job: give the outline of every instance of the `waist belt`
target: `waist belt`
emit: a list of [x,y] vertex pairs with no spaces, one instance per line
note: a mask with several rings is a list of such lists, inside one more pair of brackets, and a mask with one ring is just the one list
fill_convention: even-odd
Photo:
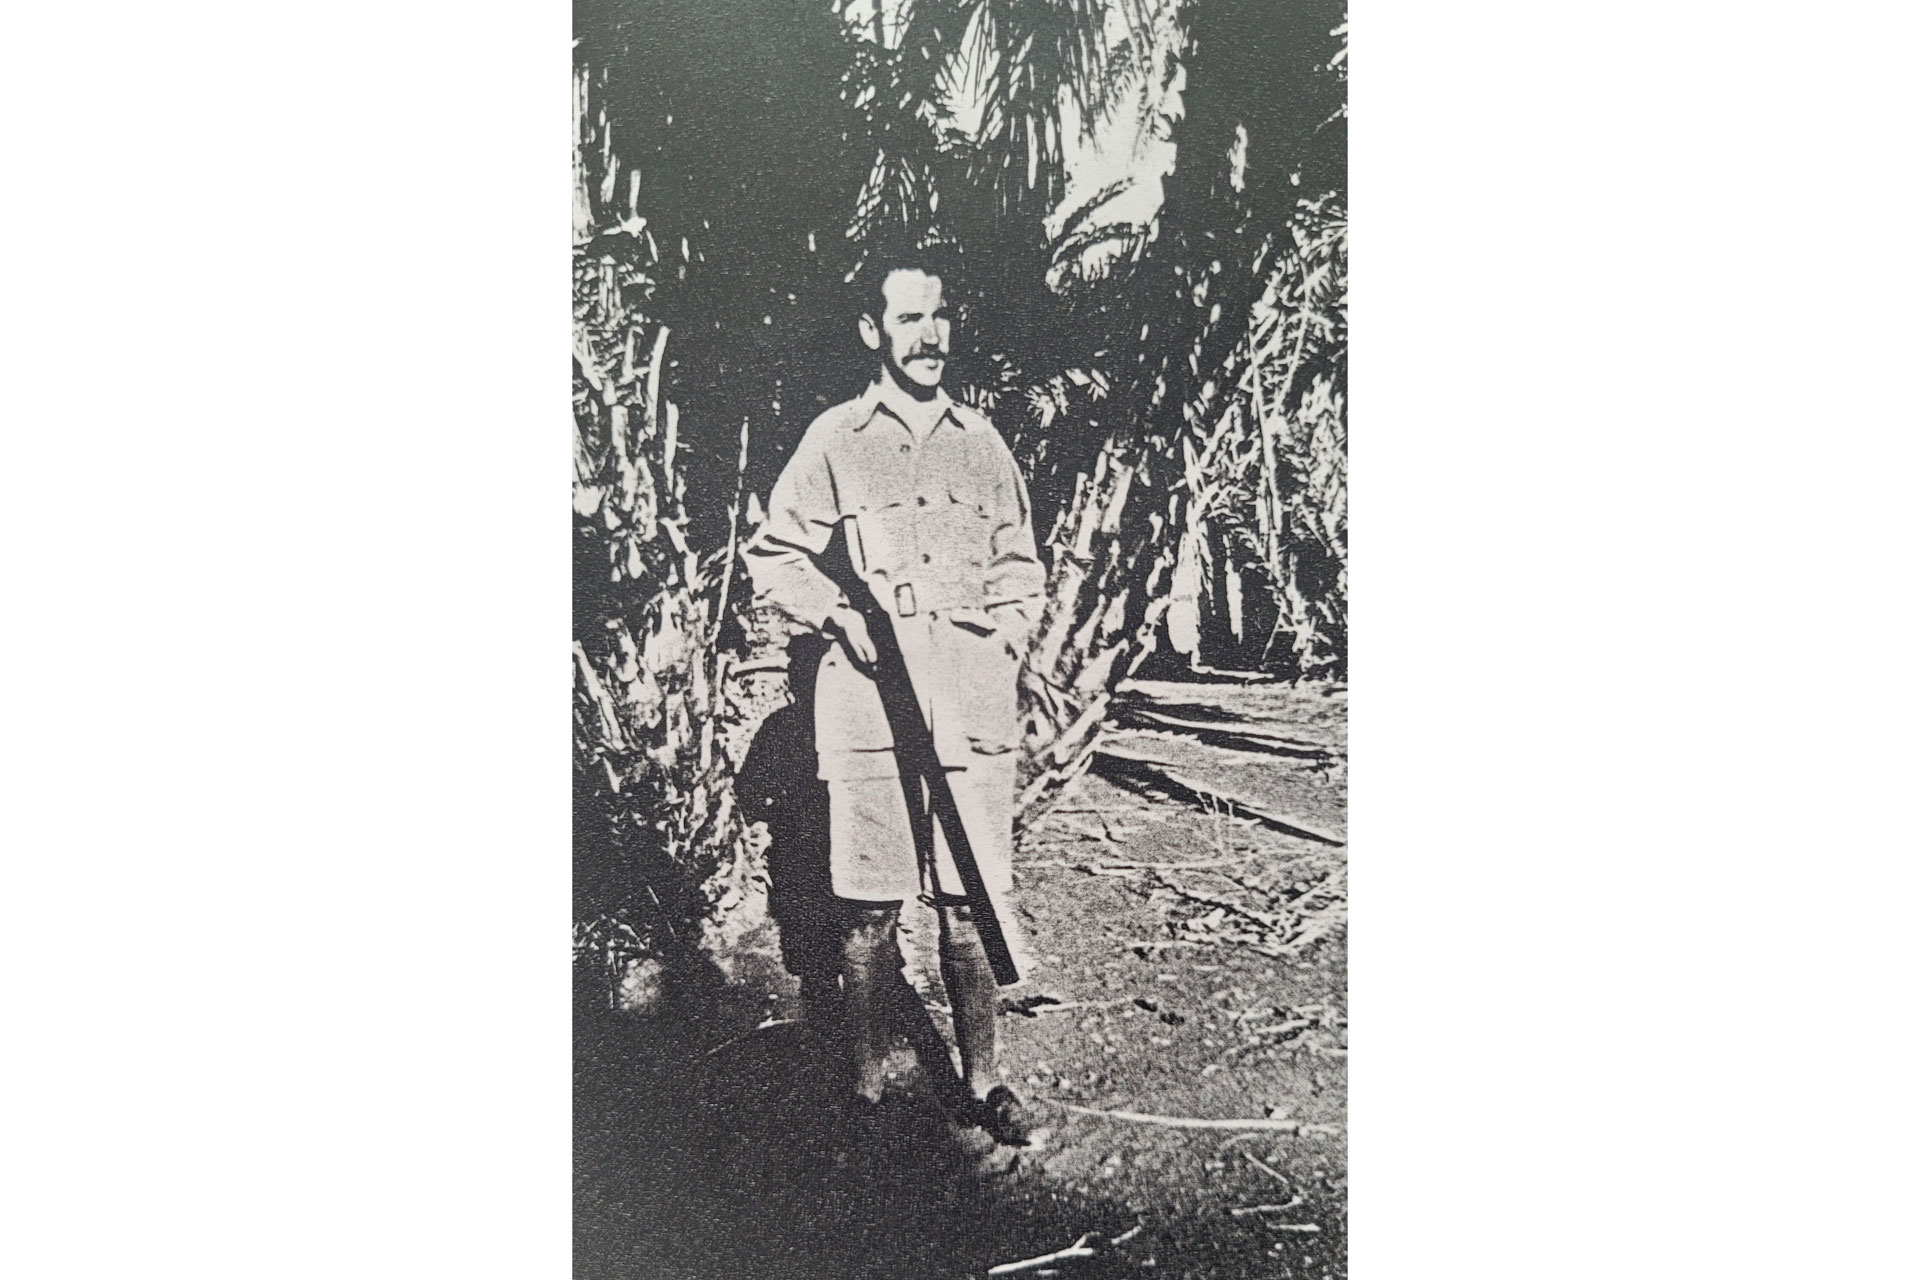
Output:
[[937,587],[916,586],[913,582],[902,582],[893,585],[873,584],[873,594],[888,614],[898,618],[912,618],[921,614],[953,609],[982,607],[984,593],[980,591],[963,594]]

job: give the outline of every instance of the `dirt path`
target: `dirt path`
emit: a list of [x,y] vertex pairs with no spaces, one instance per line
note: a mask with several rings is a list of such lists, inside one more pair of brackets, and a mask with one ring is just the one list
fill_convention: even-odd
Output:
[[[1008,1081],[1044,1115],[1048,1127],[1010,1175],[980,1182],[946,1155],[939,1117],[914,1097],[915,1071],[902,1050],[897,1128],[879,1157],[850,1159],[838,1132],[831,1053],[796,1025],[746,1029],[793,1013],[792,989],[775,963],[728,985],[714,979],[679,1002],[680,1015],[622,1019],[585,1010],[578,1016],[576,1274],[596,1280],[665,1277],[960,1277],[1069,1246],[1084,1233],[1131,1237],[1098,1257],[1059,1262],[1060,1276],[1337,1277],[1346,1275],[1344,848],[1155,793],[1150,782],[1087,775],[1023,837],[1017,868],[1020,909],[1044,962],[1002,1004]],[[1146,686],[1124,703],[1108,740],[1121,752],[1157,757],[1210,788],[1239,791],[1338,836],[1344,829],[1345,691],[1185,684]],[[1277,756],[1203,741],[1212,728],[1277,735],[1315,749]],[[1268,1121],[1259,1129],[1181,1128],[1088,1114],[1087,1109],[1209,1121]],[[1139,727],[1155,713],[1202,728]]]

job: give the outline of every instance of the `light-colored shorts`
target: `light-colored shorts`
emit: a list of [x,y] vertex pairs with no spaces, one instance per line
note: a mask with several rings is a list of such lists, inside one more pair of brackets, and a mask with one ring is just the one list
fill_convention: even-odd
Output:
[[[916,849],[905,791],[898,777],[828,779],[832,886],[835,896],[868,901],[903,899],[925,894],[957,899],[965,894],[943,830],[935,821],[931,863]],[[1012,824],[1016,782],[1013,752],[999,755],[971,755],[965,768],[948,770],[946,775],[983,880],[994,899],[1003,900],[1012,885]],[[925,783],[916,779],[911,785],[924,788]]]

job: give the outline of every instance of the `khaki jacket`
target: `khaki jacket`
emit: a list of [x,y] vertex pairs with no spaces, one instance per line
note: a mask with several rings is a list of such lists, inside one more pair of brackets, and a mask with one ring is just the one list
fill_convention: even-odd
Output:
[[[1044,588],[1024,482],[1004,441],[983,414],[940,396],[941,415],[922,438],[906,425],[912,411],[889,407],[898,392],[877,384],[861,396],[826,411],[810,426],[772,491],[767,518],[744,552],[757,596],[815,629],[846,600],[812,560],[826,548],[837,520],[852,515],[854,565],[891,616],[939,753],[950,766],[964,766],[968,753],[1001,754],[1018,742],[1016,691],[1019,664]],[[893,776],[892,737],[876,688],[836,643],[823,658],[816,688],[816,740],[822,778]]]

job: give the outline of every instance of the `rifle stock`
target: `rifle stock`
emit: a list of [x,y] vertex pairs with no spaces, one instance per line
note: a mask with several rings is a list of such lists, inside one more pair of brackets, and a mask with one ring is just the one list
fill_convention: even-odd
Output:
[[893,622],[853,564],[848,526],[854,518],[849,516],[837,523],[829,543],[815,561],[825,575],[845,593],[851,606],[863,616],[876,651],[875,679],[894,739],[896,755],[904,778],[919,777],[925,781],[931,812],[943,830],[997,984],[1008,985],[1019,981],[1018,971],[967,835],[946,772],[938,757],[932,733],[923,715]]

